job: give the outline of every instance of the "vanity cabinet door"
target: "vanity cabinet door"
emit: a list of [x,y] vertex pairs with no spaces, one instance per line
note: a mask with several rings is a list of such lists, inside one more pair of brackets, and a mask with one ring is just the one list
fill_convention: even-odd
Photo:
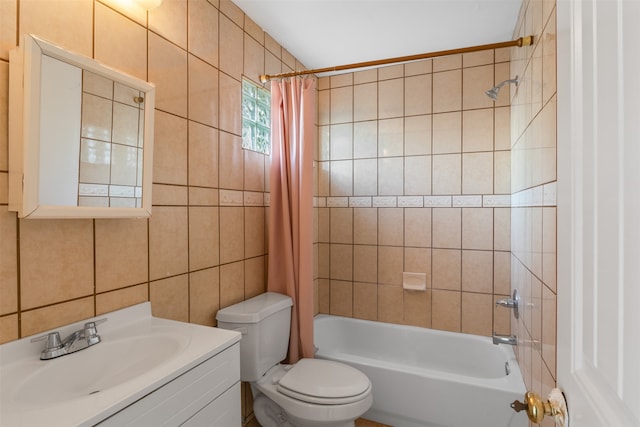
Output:
[[[227,405],[214,405],[205,412],[214,420],[218,414],[213,411],[219,408],[224,421],[230,416],[226,412],[235,411],[239,420],[241,415],[240,402],[240,392],[231,392],[240,382],[240,365],[239,342],[212,357],[108,418],[97,424],[101,427],[109,426],[118,427],[158,427],[163,426],[170,427],[183,425],[205,408],[223,397]],[[240,423],[226,424],[207,424],[203,422],[196,424],[197,420],[203,420],[205,414],[195,420],[193,426],[216,426],[227,427],[240,426]],[[233,398],[238,401],[230,403]]]
[[235,385],[220,396],[183,424],[184,427],[224,427],[241,426],[240,387],[240,382]]

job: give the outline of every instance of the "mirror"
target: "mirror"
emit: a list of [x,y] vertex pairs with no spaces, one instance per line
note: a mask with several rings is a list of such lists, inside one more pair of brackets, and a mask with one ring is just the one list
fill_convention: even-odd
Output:
[[19,47],[10,53],[9,152],[9,210],[17,211],[20,218],[91,218],[148,217],[151,213],[152,163],[153,155],[153,119],[155,87],[151,84],[108,67],[88,58],[68,51],[32,35],[24,35]]

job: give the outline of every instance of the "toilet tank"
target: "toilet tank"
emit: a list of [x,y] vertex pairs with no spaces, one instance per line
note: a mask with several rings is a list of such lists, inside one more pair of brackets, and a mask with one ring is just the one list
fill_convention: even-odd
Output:
[[241,380],[247,382],[257,381],[271,368],[283,360],[287,354],[289,338],[292,301],[290,297],[278,293],[268,292],[222,309],[218,311],[216,316],[218,328],[236,330],[242,333],[240,344],[240,356]]

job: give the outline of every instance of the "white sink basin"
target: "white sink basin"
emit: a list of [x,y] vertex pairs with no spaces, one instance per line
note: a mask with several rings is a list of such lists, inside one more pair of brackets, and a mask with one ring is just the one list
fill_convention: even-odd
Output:
[[[103,342],[83,350],[48,361],[39,360],[43,342],[30,343],[30,337],[0,345],[0,425],[22,426],[45,425],[93,425],[125,407],[238,341],[240,333],[152,317],[149,302],[101,316],[109,320],[97,327]],[[82,327],[84,321],[58,329],[63,337]]]
[[133,380],[173,358],[186,346],[189,338],[169,334],[155,333],[148,336],[129,337],[110,341],[104,341],[87,349],[43,363],[37,363],[38,367],[18,383],[12,397],[17,401],[39,404],[55,403],[103,392],[108,389]]

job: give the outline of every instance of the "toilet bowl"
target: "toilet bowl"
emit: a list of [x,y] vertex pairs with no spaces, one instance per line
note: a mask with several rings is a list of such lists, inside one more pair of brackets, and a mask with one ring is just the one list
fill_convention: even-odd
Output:
[[290,324],[291,298],[275,293],[266,293],[221,310],[217,313],[218,327],[243,331],[243,337],[240,344],[241,364],[241,379],[251,384],[254,397],[254,412],[261,427],[354,427],[354,421],[368,410],[372,403],[372,389],[370,380],[359,370],[338,362],[316,359],[302,359],[292,365],[279,364],[287,354]]
[[[372,392],[370,380],[359,371],[341,363],[317,359],[303,359],[294,365],[277,365],[266,373],[264,377],[252,385],[252,389],[258,396],[263,395],[283,410],[283,417],[293,426],[300,427],[330,426],[341,427],[354,426],[353,421],[369,409],[372,403]],[[263,427],[281,426],[286,424],[265,424],[262,420],[262,415],[254,404],[254,413]]]

